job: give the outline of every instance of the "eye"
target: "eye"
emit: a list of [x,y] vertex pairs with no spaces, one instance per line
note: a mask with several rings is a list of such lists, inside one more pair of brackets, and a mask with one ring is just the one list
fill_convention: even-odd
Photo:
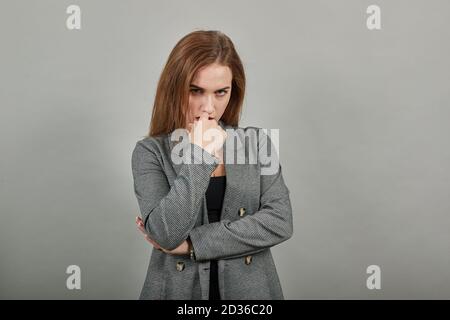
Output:
[[191,88],[190,91],[195,94],[201,93],[201,89],[195,88]]
[[226,95],[228,91],[226,90],[221,90],[217,91],[218,95],[221,96],[225,96]]

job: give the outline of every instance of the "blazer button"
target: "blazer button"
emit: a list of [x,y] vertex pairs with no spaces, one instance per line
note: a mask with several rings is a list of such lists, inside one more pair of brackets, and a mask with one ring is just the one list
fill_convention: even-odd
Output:
[[250,255],[248,256],[246,256],[245,259],[245,264],[248,265],[250,264],[252,260],[252,256]]
[[240,208],[239,211],[239,216],[242,216],[240,217],[244,216],[246,211],[245,208]]
[[183,271],[185,266],[183,261],[178,261],[176,265],[177,271]]

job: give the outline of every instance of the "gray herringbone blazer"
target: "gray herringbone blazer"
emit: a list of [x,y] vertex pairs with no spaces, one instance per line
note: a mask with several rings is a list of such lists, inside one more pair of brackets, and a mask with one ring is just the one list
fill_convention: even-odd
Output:
[[[227,181],[220,222],[209,223],[205,195],[211,174],[218,164],[217,160],[197,145],[189,144],[193,149],[198,148],[206,161],[200,164],[174,163],[171,153],[176,145],[169,135],[145,138],[137,142],[132,155],[132,170],[134,181],[134,189],[144,224],[149,236],[165,249],[174,249],[190,236],[196,255],[196,261],[191,260],[189,255],[171,255],[153,248],[146,277],[139,299],[199,299],[207,300],[209,296],[209,268],[211,259],[218,259],[219,286],[222,299],[284,299],[283,293],[270,248],[290,238],[293,233],[293,222],[289,191],[284,182],[280,164],[276,173],[260,175],[264,164],[259,158],[256,164],[248,163],[247,154],[245,164],[239,164],[224,158]],[[225,129],[236,129],[236,135],[243,143],[249,129],[258,129],[253,127],[241,128],[232,128],[219,121],[220,126]],[[229,134],[224,146],[224,155],[231,141]],[[267,146],[257,143],[258,151]],[[234,143],[233,148],[238,148],[239,143]],[[192,152],[191,161],[197,156]],[[271,143],[271,139],[267,139],[267,144]]]

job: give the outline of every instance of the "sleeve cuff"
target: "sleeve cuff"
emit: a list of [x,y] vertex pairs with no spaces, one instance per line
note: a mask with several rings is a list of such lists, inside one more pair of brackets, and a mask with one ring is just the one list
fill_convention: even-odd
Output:
[[214,248],[210,245],[209,241],[205,241],[204,236],[203,228],[211,228],[215,224],[219,226],[220,223],[210,223],[211,224],[202,225],[192,229],[189,233],[189,237],[193,248],[195,253],[196,261],[205,260],[210,260],[208,253],[210,253]]

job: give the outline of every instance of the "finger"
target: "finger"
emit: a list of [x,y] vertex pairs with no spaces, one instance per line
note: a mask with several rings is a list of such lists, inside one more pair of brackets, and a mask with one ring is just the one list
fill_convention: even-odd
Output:
[[142,233],[146,234],[146,231],[144,227],[138,226],[138,228]]
[[145,230],[144,225],[142,221],[136,221],[136,224],[138,228],[144,228]]

